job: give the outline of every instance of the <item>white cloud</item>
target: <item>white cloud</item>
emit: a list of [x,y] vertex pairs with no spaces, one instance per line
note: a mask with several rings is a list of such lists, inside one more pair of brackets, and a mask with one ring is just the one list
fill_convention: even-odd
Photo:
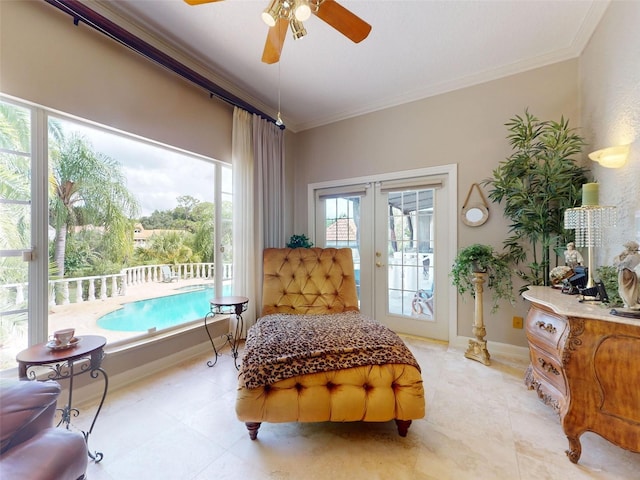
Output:
[[74,123],[63,121],[64,129],[66,134],[74,130],[83,134],[92,144],[94,151],[103,153],[119,162],[127,179],[127,187],[139,202],[141,216],[149,215],[155,210],[169,210],[177,207],[177,197],[188,195],[203,201],[214,202],[214,169],[212,164],[197,157],[167,148],[102,130],[91,128]]

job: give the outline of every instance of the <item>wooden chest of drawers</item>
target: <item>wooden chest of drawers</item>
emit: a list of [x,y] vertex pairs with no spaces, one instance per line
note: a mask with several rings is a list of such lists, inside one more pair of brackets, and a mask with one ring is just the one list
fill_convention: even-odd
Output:
[[522,295],[532,303],[526,321],[526,329],[531,361],[525,376],[525,384],[536,391],[539,397],[557,412],[569,442],[569,449],[566,453],[572,462],[577,463],[581,454],[580,435],[586,431],[592,431],[622,448],[640,453],[640,321],[611,315],[599,305],[580,304],[575,296],[564,295],[548,287],[531,287]]
[[566,404],[567,398],[566,376],[563,370],[561,357],[568,330],[568,324],[567,319],[554,313],[549,309],[543,306],[537,305],[531,308],[526,319],[526,332],[529,345],[530,357],[531,362],[526,374],[525,382],[528,387],[536,390],[541,399],[559,413],[562,407]]

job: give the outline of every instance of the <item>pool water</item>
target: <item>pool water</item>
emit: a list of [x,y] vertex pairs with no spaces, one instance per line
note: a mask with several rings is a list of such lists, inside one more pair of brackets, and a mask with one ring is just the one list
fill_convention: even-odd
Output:
[[[154,328],[160,330],[202,318],[210,311],[209,301],[215,297],[213,287],[205,285],[184,287],[184,292],[162,297],[123,304],[122,308],[104,315],[97,320],[98,326],[106,330],[144,332]],[[223,290],[223,295],[231,295],[231,285],[224,285]]]

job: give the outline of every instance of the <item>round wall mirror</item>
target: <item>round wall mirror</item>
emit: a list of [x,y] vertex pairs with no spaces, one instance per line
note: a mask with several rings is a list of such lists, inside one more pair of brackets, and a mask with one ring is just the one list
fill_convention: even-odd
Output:
[[467,208],[463,209],[462,216],[462,220],[466,225],[471,226],[479,226],[483,224],[487,221],[489,215],[486,206],[482,205],[474,205]]
[[[473,183],[470,188],[462,208],[462,212],[461,215],[463,223],[471,227],[479,226],[485,223],[489,217],[489,213],[487,201],[482,191],[477,183]],[[477,189],[477,192],[483,203],[477,203],[469,204],[470,198],[473,192],[474,188]]]

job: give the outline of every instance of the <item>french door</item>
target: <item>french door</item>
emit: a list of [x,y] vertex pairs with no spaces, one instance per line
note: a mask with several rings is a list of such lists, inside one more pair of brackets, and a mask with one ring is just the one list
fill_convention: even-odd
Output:
[[395,331],[448,341],[452,315],[452,295],[448,274],[455,249],[456,234],[455,223],[450,221],[455,206],[455,165],[377,177],[368,181],[353,179],[337,186],[311,185],[314,222],[313,228],[315,245],[325,247],[350,247],[353,253],[361,312],[372,316]]

